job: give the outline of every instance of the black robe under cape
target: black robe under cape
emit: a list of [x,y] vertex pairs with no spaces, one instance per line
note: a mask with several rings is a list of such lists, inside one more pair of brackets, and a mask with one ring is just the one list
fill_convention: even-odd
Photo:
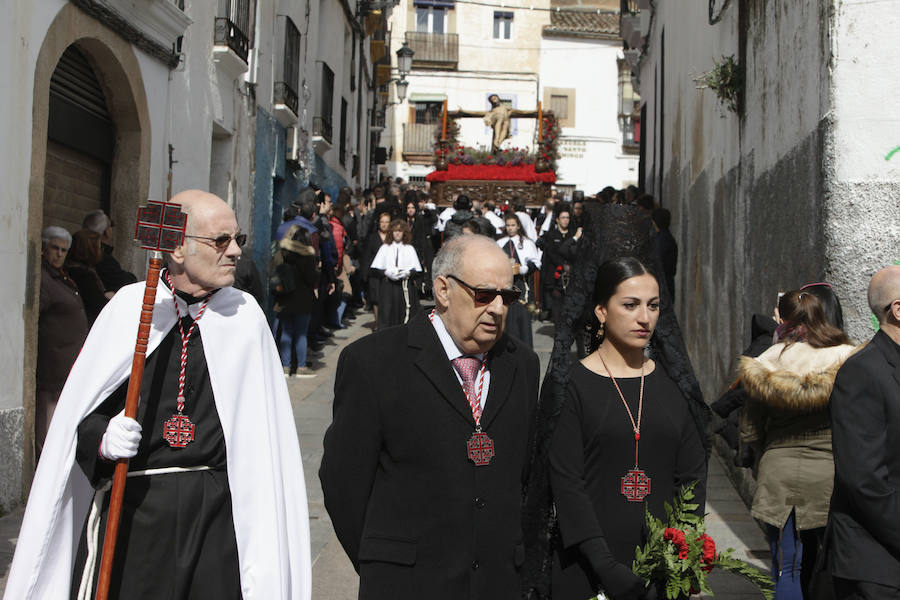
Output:
[[[528,287],[524,276],[515,274],[513,283],[522,293],[522,299],[511,304],[508,309],[505,325],[506,333],[524,344],[529,348],[533,348],[533,337],[531,323],[531,316],[524,303],[527,298]],[[510,240],[502,249],[510,258],[514,258],[521,264],[514,242]]]
[[[225,438],[216,408],[199,329],[195,328],[188,344],[184,412],[195,425],[195,440],[183,448],[172,448],[163,438],[163,423],[176,413],[181,346],[181,339],[176,326],[171,329],[159,346],[146,360],[137,419],[143,429],[138,454],[129,461],[129,472],[157,468],[209,466],[211,470],[132,477],[127,479],[109,594],[109,599],[241,599],[240,573],[227,474]],[[102,488],[112,477],[115,463],[99,459],[98,449],[109,420],[124,408],[128,379],[95,411],[83,420],[78,429],[76,460],[95,488]],[[79,544],[72,581],[72,598],[76,597],[81,580],[87,550],[84,533]],[[102,548],[109,498],[108,492],[104,499],[97,546]],[[190,318],[182,318],[184,332],[190,327]],[[195,299],[178,294],[191,303]]]
[[[377,324],[378,329],[402,325],[421,311],[418,292],[419,282],[423,274],[414,270],[408,278],[395,281],[385,277],[383,271],[372,268],[370,272],[370,278],[377,277],[379,281],[377,286],[378,294],[377,305],[379,306]],[[407,296],[403,296],[405,287]],[[409,307],[407,311],[407,298],[409,303]]]

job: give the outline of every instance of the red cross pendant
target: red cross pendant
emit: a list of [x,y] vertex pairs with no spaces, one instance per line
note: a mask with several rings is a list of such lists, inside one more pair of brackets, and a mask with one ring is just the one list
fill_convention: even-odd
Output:
[[477,466],[481,466],[488,465],[495,454],[493,440],[485,433],[477,429],[467,443],[467,457]]
[[172,448],[185,448],[188,444],[194,440],[195,425],[190,421],[189,417],[178,412],[165,422],[163,436],[164,440],[167,441]]
[[621,477],[621,492],[629,502],[640,502],[651,493],[651,479],[647,476],[643,470],[633,469],[627,472],[626,476]]

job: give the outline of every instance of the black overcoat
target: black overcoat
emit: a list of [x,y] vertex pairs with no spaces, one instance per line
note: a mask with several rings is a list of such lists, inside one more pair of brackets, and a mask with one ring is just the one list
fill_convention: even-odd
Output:
[[830,572],[837,577],[900,588],[900,450],[900,347],[880,330],[863,349],[847,359],[837,374],[830,400],[835,479],[827,529],[827,550]]
[[519,570],[524,559],[521,520],[523,480],[531,424],[538,393],[539,361],[534,352],[504,335],[488,354],[490,385],[481,425],[494,441],[496,454],[488,466],[476,466],[467,459],[466,443],[475,427],[470,407],[434,329],[425,314],[419,314],[406,325],[379,331],[350,345],[341,353],[336,374],[333,422],[326,433],[320,474],[326,506],[339,539],[360,575],[359,599],[448,599],[514,600],[521,596]]

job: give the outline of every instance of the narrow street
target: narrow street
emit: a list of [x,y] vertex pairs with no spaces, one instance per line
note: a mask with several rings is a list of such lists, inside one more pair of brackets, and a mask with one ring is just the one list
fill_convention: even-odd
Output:
[[[322,455],[323,436],[331,421],[331,407],[335,370],[340,352],[347,344],[371,332],[374,320],[369,312],[358,317],[348,329],[338,331],[317,357],[316,378],[288,380],[303,459],[310,513],[311,553],[313,560],[312,600],[356,600],[358,587],[357,576],[333,532],[330,520],[324,507],[323,496],[317,474]],[[707,529],[720,548],[735,548],[735,556],[761,568],[768,568],[769,555],[767,542],[733,487],[717,457],[713,456],[710,461],[707,507]],[[753,586],[738,577],[713,571],[709,579],[716,598],[731,600],[746,600],[762,598]],[[0,519],[0,591],[4,587],[22,516],[22,508]],[[540,357],[542,372],[546,369],[552,348],[552,326],[534,322],[534,348]]]

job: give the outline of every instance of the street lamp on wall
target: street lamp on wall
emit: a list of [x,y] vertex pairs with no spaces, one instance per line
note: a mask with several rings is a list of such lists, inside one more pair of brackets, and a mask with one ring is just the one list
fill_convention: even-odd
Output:
[[409,46],[405,40],[401,47],[396,51],[398,71],[401,78],[393,80],[396,85],[397,95],[399,101],[398,104],[404,102],[407,96],[407,92],[409,84],[405,77],[410,73],[412,64],[412,59],[415,52]]
[[399,103],[403,103],[406,99],[409,82],[402,78],[396,81],[396,87],[397,95]]
[[410,73],[412,64],[412,59],[415,52],[409,47],[407,42],[405,40],[396,53],[397,57],[398,69],[402,79]]

